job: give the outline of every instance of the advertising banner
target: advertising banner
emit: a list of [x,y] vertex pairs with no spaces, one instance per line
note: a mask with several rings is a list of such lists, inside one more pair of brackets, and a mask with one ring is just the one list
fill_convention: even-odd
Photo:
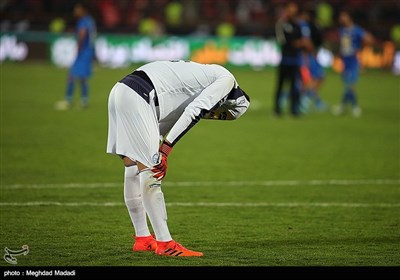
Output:
[[[216,63],[224,65],[248,66],[257,67],[274,66],[278,64],[280,59],[280,49],[274,40],[270,40],[246,38],[235,38],[228,40],[224,40],[217,38],[177,37],[154,38],[139,36],[98,36],[95,42],[95,48],[96,60],[102,65],[113,68],[120,67],[126,67],[133,63],[144,63],[156,60],[172,60],[187,59],[203,63]],[[63,66],[67,66],[71,64],[76,53],[76,43],[73,37],[60,37],[54,39],[51,44],[51,59],[56,65]]]
[[[202,63],[213,63],[231,66],[250,67],[254,69],[260,69],[277,66],[281,58],[280,48],[274,38],[269,39],[254,37],[235,37],[228,39],[216,37],[175,36],[153,37],[130,35],[100,34],[95,41],[95,59],[101,66],[112,68],[127,67],[135,63],[145,63],[157,60],[190,60]],[[21,61],[32,58],[50,59],[52,63],[60,67],[67,67],[71,66],[76,56],[76,38],[71,34],[55,34],[43,32],[26,32],[24,33],[0,33],[0,61]],[[399,52],[393,42],[382,42],[380,49],[363,48],[359,55],[361,65],[366,68],[387,69],[392,69],[395,74],[399,73]],[[340,72],[343,66],[341,59],[326,48],[321,48],[318,54],[317,59],[323,67]],[[49,50],[43,51],[44,47]]]

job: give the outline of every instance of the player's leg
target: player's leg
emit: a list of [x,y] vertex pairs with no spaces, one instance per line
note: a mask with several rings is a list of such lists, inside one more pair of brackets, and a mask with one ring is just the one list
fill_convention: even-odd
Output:
[[310,101],[312,98],[312,82],[313,82],[310,71],[309,66],[310,65],[304,64],[300,67],[300,78],[298,83],[299,83],[300,94],[299,111],[303,114],[308,113],[310,109]]
[[355,117],[360,117],[362,112],[361,108],[358,106],[358,102],[357,97],[355,90],[355,83],[356,85],[355,81],[353,84],[347,86],[347,99],[351,106],[352,114]]
[[64,99],[56,102],[54,106],[56,110],[67,110],[71,108],[73,99],[73,95],[75,84],[75,80],[73,76],[69,73],[67,78],[66,89],[64,97]]
[[122,140],[118,137],[119,135],[118,127],[121,126],[121,120],[117,114],[116,97],[116,93],[118,90],[118,83],[111,90],[108,101],[108,128],[107,153],[118,154],[122,159],[125,167],[124,178],[124,200],[126,205],[134,228],[135,236],[135,243],[133,246],[133,251],[142,251],[155,250],[156,244],[154,238],[150,234],[147,222],[146,213],[142,201],[139,177],[136,162],[131,160],[120,153],[117,153],[117,146],[120,145]]
[[352,104],[356,102],[355,98],[354,89],[354,71],[351,69],[346,69],[344,72],[344,78],[343,76],[344,84],[344,92],[342,98],[341,103],[345,106],[349,104]]
[[345,67],[342,77],[344,85],[344,90],[341,102],[339,106],[335,108],[334,113],[338,115],[343,114],[345,110],[346,106],[351,105],[352,109],[353,116],[357,117],[361,116],[361,109],[358,107],[358,103],[355,91],[355,86],[359,76],[358,69],[358,65],[354,65],[353,67]]
[[81,105],[84,109],[85,108],[88,106],[88,98],[89,100],[88,91],[89,91],[88,86],[88,80],[86,78],[82,78],[80,79],[81,93]]
[[167,223],[167,213],[164,196],[161,187],[161,182],[154,178],[154,174],[148,166],[138,162],[140,181],[143,203],[150,221],[155,233],[157,242],[157,247],[155,251],[158,255],[189,257],[199,256],[203,256],[203,253],[190,250],[184,247],[179,243],[173,240],[169,231]]
[[80,76],[79,67],[80,64],[79,57],[77,57],[74,62],[69,71],[67,79],[66,88],[64,99],[65,100],[59,101],[55,104],[55,109],[60,110],[66,110],[70,108],[71,108],[73,102],[73,98],[75,87],[76,78],[77,80]]
[[125,165],[124,180],[124,200],[128,210],[135,232],[135,236],[151,236],[147,223],[146,213],[143,205],[141,196],[140,181],[138,171],[137,164],[132,161],[134,163],[127,163],[126,164],[124,160]]
[[73,96],[75,85],[75,80],[73,76],[71,75],[69,75],[67,79],[67,84],[66,89],[65,100],[69,103],[67,104],[71,105],[73,101]]
[[344,67],[342,74],[342,80],[344,89],[341,100],[339,105],[337,105],[332,108],[332,113],[335,115],[342,115],[345,111],[346,107],[351,101],[353,95],[352,84],[352,79],[353,73],[352,75],[352,70],[349,66],[345,64]]
[[359,77],[359,64],[357,63],[353,68],[351,72],[352,72],[351,78],[349,82],[349,91],[348,89],[349,98],[352,109],[352,115],[355,117],[360,117],[362,112],[361,109],[358,104],[358,100],[357,95],[355,90]]
[[299,110],[300,98],[300,92],[299,85],[298,83],[300,79],[300,75],[299,68],[298,66],[291,66],[290,69],[289,73],[290,83],[290,88],[291,106],[290,110],[292,115],[294,116],[298,116],[300,114]]
[[327,107],[327,106],[320,96],[320,89],[322,85],[323,81],[323,78],[317,78],[313,80],[312,91],[313,98],[315,107],[317,111],[325,111]]
[[124,181],[124,200],[135,231],[135,236],[134,234],[135,242],[133,247],[133,251],[153,251],[156,249],[157,245],[156,241],[150,232],[147,222],[146,212],[142,201],[140,181],[137,164],[133,161],[126,157],[122,157],[125,166]]
[[325,103],[322,99],[320,95],[320,90],[322,85],[324,81],[325,75],[323,66],[318,62],[316,57],[315,54],[311,56],[310,70],[312,79],[312,84],[310,92],[313,100],[314,102],[315,109],[318,111],[322,111],[326,110],[326,106],[327,107]]
[[165,204],[164,197],[161,187],[161,182],[157,180],[153,177],[154,173],[148,168],[142,164],[138,163],[140,172],[139,174],[141,195],[144,207],[146,211],[156,236],[157,241],[168,241],[172,240],[167,223],[167,217],[166,208]]
[[71,106],[73,101],[73,96],[75,88],[75,83],[81,76],[82,78],[82,59],[81,54],[80,56],[79,53],[70,69],[68,78],[67,83],[67,87],[65,99]]
[[282,92],[285,76],[285,68],[283,65],[279,65],[278,68],[277,83],[275,95],[274,104],[274,112],[276,116],[280,116],[282,113],[282,106],[281,108],[282,100]]
[[[144,121],[137,125],[138,131],[147,131],[139,135],[149,135],[149,138],[143,137],[136,139],[135,144],[140,147],[140,152],[137,153],[141,160],[136,160],[138,166],[142,201],[147,214],[155,234],[157,242],[156,254],[160,255],[175,256],[203,256],[202,253],[187,249],[173,239],[170,233],[167,222],[167,211],[163,192],[162,191],[162,182],[155,178],[151,167],[158,163],[159,157],[159,150],[160,136],[159,125],[152,112],[144,111],[141,114]],[[163,129],[171,125],[167,123],[162,126]]]
[[88,50],[80,54],[79,59],[79,73],[81,88],[81,105],[84,109],[88,106],[89,98],[89,88],[88,81],[92,73],[93,55],[92,51]]

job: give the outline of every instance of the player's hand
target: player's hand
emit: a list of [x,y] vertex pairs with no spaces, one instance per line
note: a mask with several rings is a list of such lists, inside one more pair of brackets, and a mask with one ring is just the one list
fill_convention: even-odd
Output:
[[167,170],[167,157],[163,154],[161,154],[161,161],[150,170],[154,173],[153,177],[160,181],[165,177]]
[[153,177],[160,181],[165,177],[167,170],[167,159],[172,149],[172,147],[169,143],[165,142],[164,141],[162,145],[161,145],[159,150],[161,158],[159,163],[152,168],[151,170],[154,174]]

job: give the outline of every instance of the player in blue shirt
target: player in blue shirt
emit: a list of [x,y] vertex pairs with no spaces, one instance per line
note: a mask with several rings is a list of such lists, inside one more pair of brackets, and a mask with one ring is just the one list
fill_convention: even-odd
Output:
[[333,113],[337,115],[343,114],[347,105],[351,103],[352,109],[352,113],[355,118],[361,116],[361,109],[358,105],[355,89],[355,84],[357,83],[359,76],[359,71],[360,65],[357,56],[358,52],[362,47],[363,45],[372,43],[373,39],[372,35],[359,26],[354,23],[350,14],[343,10],[339,15],[339,22],[341,26],[339,31],[340,39],[340,53],[344,66],[342,77],[345,87],[342,99],[341,104],[333,108]]
[[312,44],[311,48],[307,49],[303,49],[300,71],[301,75],[301,92],[300,109],[303,113],[307,113],[310,108],[310,102],[314,103],[315,110],[320,111],[325,110],[326,106],[319,94],[319,90],[324,80],[324,69],[317,59],[317,54],[322,44],[323,37],[322,36],[322,31],[316,21],[315,12],[311,10],[304,9],[300,14],[299,19],[299,23],[303,37],[308,38]]
[[96,34],[96,27],[95,22],[88,12],[87,6],[83,2],[78,2],[74,7],[73,13],[78,20],[76,28],[77,36],[77,47],[78,47],[76,59],[70,69],[67,84],[65,100],[57,104],[57,109],[67,109],[71,107],[73,101],[73,97],[75,82],[79,80],[81,87],[81,106],[84,108],[88,106],[88,78],[90,78],[92,73],[92,67],[94,56],[94,41]]
[[289,81],[290,87],[290,113],[296,117],[301,114],[299,106],[300,104],[299,80],[300,70],[300,60],[301,50],[310,46],[311,44],[310,40],[302,36],[301,30],[296,20],[298,9],[298,5],[295,1],[290,1],[285,4],[285,10],[283,16],[276,22],[275,29],[276,38],[281,48],[282,57],[277,69],[278,73],[277,77],[278,79],[274,99],[274,115],[278,117],[282,116],[282,112],[284,108],[286,98],[284,92],[284,88]]

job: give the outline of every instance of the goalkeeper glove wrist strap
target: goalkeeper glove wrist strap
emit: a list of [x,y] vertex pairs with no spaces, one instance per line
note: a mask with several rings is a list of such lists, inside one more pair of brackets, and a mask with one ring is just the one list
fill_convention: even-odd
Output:
[[159,150],[162,153],[166,156],[168,157],[169,155],[172,150],[172,146],[165,142],[163,142]]

